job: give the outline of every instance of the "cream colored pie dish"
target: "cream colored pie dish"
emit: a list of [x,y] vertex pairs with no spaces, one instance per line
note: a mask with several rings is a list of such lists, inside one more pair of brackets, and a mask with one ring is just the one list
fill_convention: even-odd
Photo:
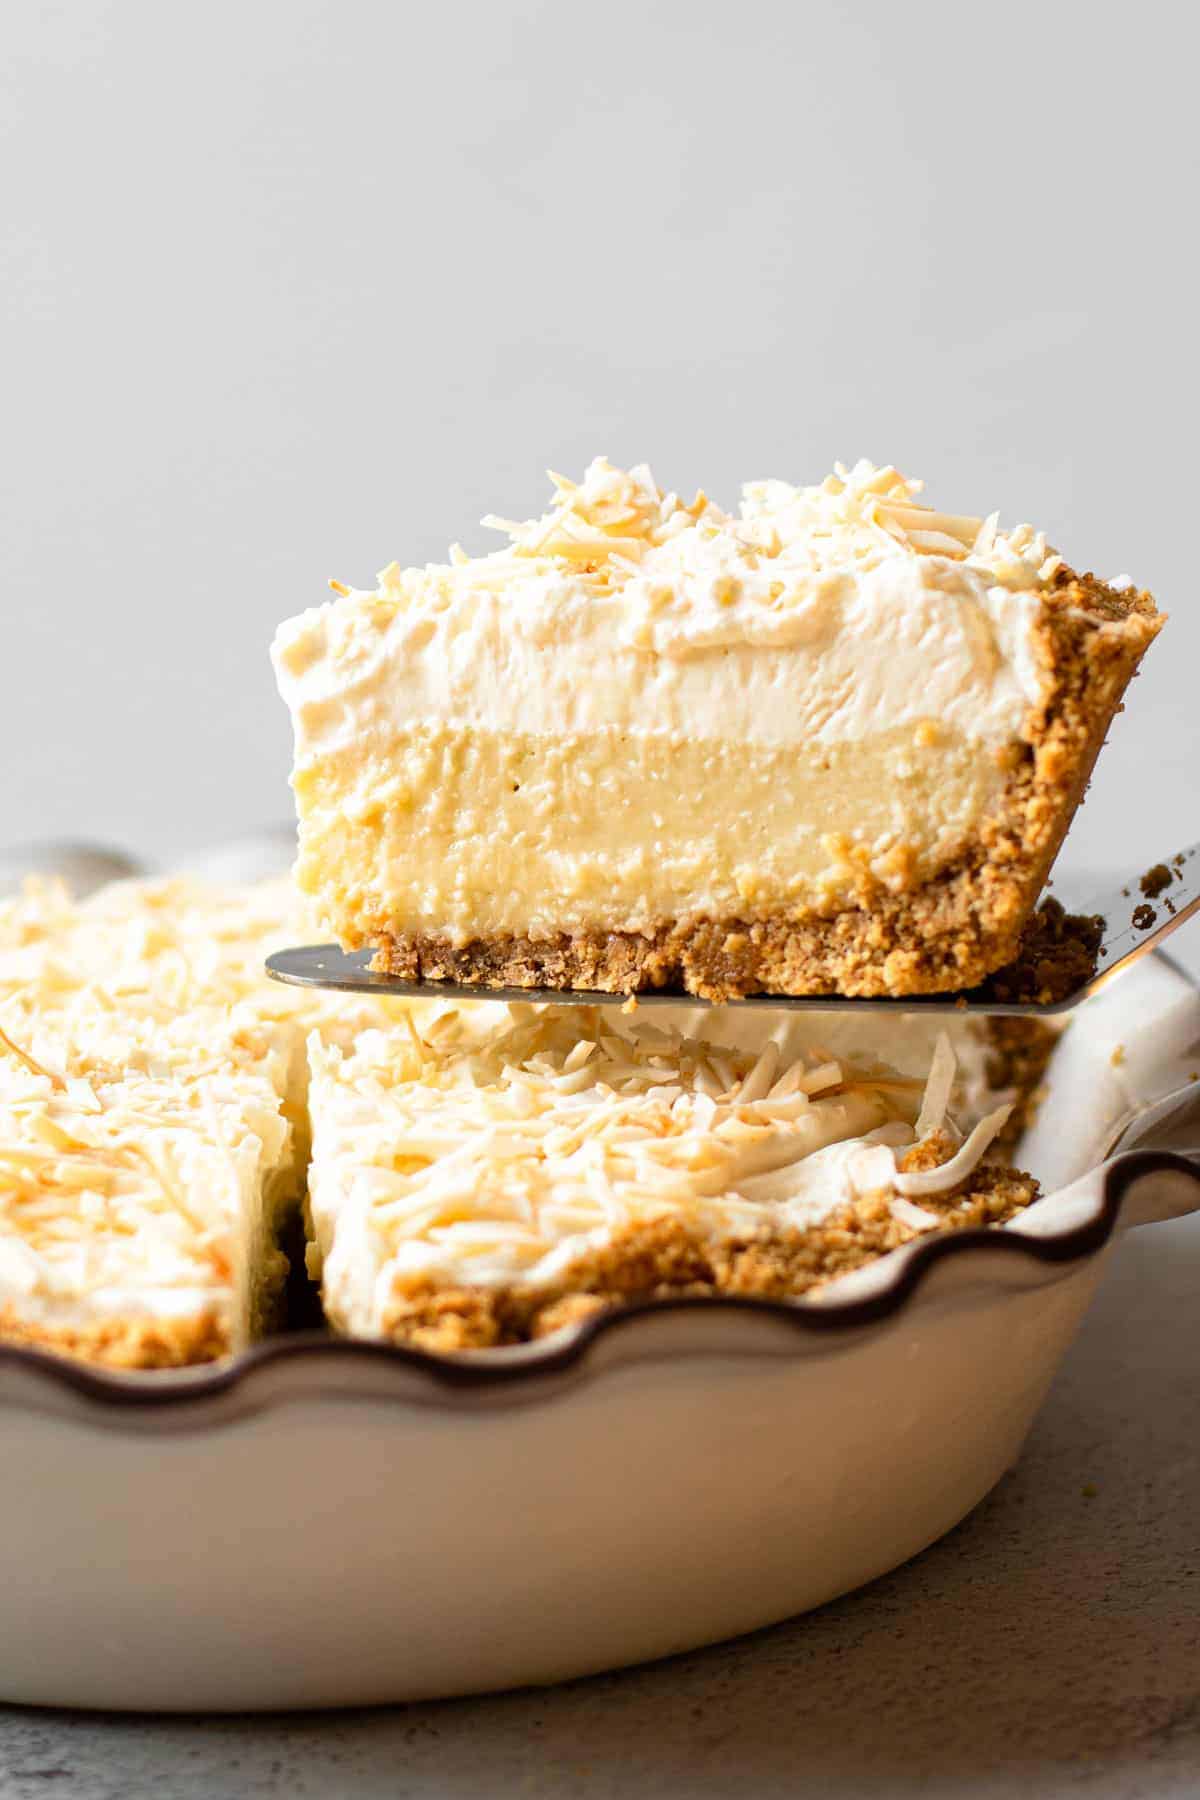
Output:
[[[192,1367],[99,1366],[94,1344],[54,1345],[17,1329],[0,1342],[0,1574],[8,1629],[0,1635],[0,1696],[32,1704],[187,1710],[363,1705],[554,1681],[706,1644],[821,1604],[912,1557],[962,1518],[1012,1464],[1123,1228],[1189,1211],[1200,1202],[1195,1163],[1200,996],[1161,956],[1147,957],[1074,1014],[1037,1077],[1046,1042],[997,1038],[998,1022],[950,1018],[955,1074],[945,1106],[963,1141],[1015,1095],[1036,1093],[1014,1154],[1046,1192],[988,1229],[925,1230],[792,1298],[686,1292],[593,1310],[535,1338],[445,1352],[418,1341],[414,1313],[388,1336],[352,1335],[395,1307],[401,1264],[442,1247],[504,1314],[546,1250],[504,1229],[503,1207],[479,1214],[490,1243],[445,1237],[462,1113],[488,1112],[507,1205],[539,1127],[569,1164],[569,1136],[619,1102],[642,1129],[608,1145],[613,1158],[659,1153],[641,1115],[651,1086],[678,1123],[657,1191],[668,1202],[687,1109],[758,1108],[791,1154],[803,1090],[819,1121],[848,1101],[852,1067],[894,1096],[884,1132],[915,1136],[942,1108],[948,1069],[935,1018],[893,1021],[806,1012],[764,1038],[760,1015],[722,1008],[656,1012],[669,1044],[607,1008],[586,1057],[568,1011],[547,1040],[537,1014],[454,1009],[332,997],[263,982],[262,954],[306,924],[285,884],[228,885],[267,858],[251,845],[205,860],[219,881],[120,882],[79,905],[36,891],[6,908],[0,933],[0,1015],[13,1084],[0,1102],[0,1142],[23,1153],[5,1158],[0,1207],[6,1245],[25,1239],[24,1208],[42,1221],[4,1301],[42,1317],[49,1294],[78,1318],[185,1314],[163,1303],[176,1267],[231,1345],[262,1328],[218,1262],[260,1262],[250,1238],[270,1168],[247,1137],[274,1141],[284,1167],[310,1166],[328,1312],[348,1308],[336,1331],[286,1330]],[[124,1106],[111,1135],[150,1148],[165,1184],[140,1193],[171,1253],[117,1264],[112,1244],[90,1264],[87,1233],[117,1235],[126,1189],[81,1133],[98,1128],[83,1080],[99,1102],[156,1081],[172,1104]],[[789,1186],[776,1214],[819,1211],[819,1157],[883,1158],[849,1137],[765,1171]],[[594,1231],[600,1200],[623,1208],[619,1162],[582,1203],[565,1174],[551,1205],[534,1189],[543,1237],[565,1221]],[[953,1193],[902,1193],[891,1176],[877,1191],[928,1212],[954,1205]],[[192,1165],[214,1192],[182,1191],[172,1177],[197,1142],[214,1153]],[[419,1086],[442,1092],[418,1147],[409,1118]],[[217,1152],[237,1155],[240,1178],[218,1177]],[[228,1057],[221,1105],[204,1097]],[[362,1109],[362,1138],[348,1133],[346,1109]],[[223,1249],[197,1285],[204,1246]],[[911,1145],[884,1144],[898,1170]],[[1112,1162],[1115,1132],[1137,1121]]]
[[374,947],[377,967],[404,976],[626,992],[668,986],[713,999],[762,992],[896,996],[969,987],[1012,960],[1122,694],[1161,622],[1151,599],[1128,582],[1076,574],[1034,529],[934,511],[896,470],[860,463],[808,488],[771,480],[747,485],[737,514],[661,491],[645,466],[623,471],[598,459],[578,484],[557,476],[551,511],[526,525],[492,519],[510,538],[501,551],[408,570],[392,564],[372,591],[349,591],[281,626],[273,649],[277,676],[294,721],[300,884],[345,948]]

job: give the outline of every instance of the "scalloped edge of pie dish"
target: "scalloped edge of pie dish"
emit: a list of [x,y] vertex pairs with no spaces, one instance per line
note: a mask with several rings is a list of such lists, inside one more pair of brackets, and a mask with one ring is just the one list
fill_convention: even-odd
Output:
[[[304,1333],[259,1344],[224,1362],[181,1371],[112,1373],[42,1351],[0,1344],[0,1373],[35,1376],[36,1383],[105,1415],[194,1429],[199,1409],[214,1427],[229,1418],[228,1400],[236,1416],[320,1392],[385,1394],[401,1371],[407,1378],[395,1397],[413,1401],[412,1375],[418,1377],[425,1402],[473,1397],[524,1399],[530,1386],[586,1369],[603,1343],[628,1358],[640,1352],[686,1354],[689,1347],[712,1352],[711,1333],[692,1346],[639,1343],[649,1323],[679,1315],[745,1325],[769,1320],[807,1348],[832,1348],[837,1337],[894,1322],[914,1304],[988,1275],[998,1288],[1015,1275],[1025,1285],[1039,1285],[1060,1268],[1101,1253],[1118,1230],[1132,1190],[1149,1177],[1172,1176],[1176,1202],[1155,1206],[1135,1224],[1200,1209],[1200,1164],[1176,1152],[1148,1150],[1121,1156],[1040,1205],[1064,1210],[1076,1221],[1057,1233],[988,1228],[929,1236],[894,1252],[839,1284],[856,1288],[848,1297],[789,1302],[749,1297],[687,1297],[636,1303],[598,1315],[535,1342],[505,1349],[443,1354],[400,1345]],[[22,1397],[29,1406],[50,1398],[32,1387]]]

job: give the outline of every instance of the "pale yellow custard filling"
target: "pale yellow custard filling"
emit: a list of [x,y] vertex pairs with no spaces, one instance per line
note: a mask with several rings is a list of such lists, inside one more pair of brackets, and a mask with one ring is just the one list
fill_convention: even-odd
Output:
[[984,754],[960,733],[921,719],[859,741],[780,747],[615,730],[552,737],[430,725],[371,738],[370,749],[348,747],[308,763],[294,778],[302,824],[298,881],[342,922],[357,919],[365,937],[373,923],[465,941],[476,934],[548,935],[577,929],[650,930],[660,921],[695,914],[753,919],[844,902],[865,874],[897,891],[927,878],[956,857],[1004,784],[1004,756]]

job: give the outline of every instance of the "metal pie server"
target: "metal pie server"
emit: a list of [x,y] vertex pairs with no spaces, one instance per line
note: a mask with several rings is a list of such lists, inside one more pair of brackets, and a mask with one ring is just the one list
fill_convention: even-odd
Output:
[[[965,992],[864,999],[828,994],[805,996],[758,994],[720,1003],[731,1007],[886,1013],[971,1013],[994,1016],[1052,1016],[1068,1013],[1169,936],[1200,908],[1200,843],[1169,858],[1146,875],[1138,876],[1074,909],[1100,918],[1104,925],[1093,974],[1063,997],[1047,1002],[997,998],[991,983]],[[654,989],[633,994],[571,989],[480,985],[438,980],[409,980],[371,970],[372,950],[349,953],[332,944],[285,949],[268,956],[265,967],[273,978],[294,985],[412,999],[451,999],[569,1005],[664,1006],[714,1004],[680,989]]]

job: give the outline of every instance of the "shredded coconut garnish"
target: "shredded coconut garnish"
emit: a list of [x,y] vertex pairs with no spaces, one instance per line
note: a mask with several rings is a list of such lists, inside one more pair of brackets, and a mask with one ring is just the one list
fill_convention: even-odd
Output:
[[1001,531],[996,513],[985,518],[944,513],[921,501],[922,484],[887,466],[839,464],[820,484],[805,487],[771,479],[745,485],[739,514],[723,512],[702,490],[689,502],[659,488],[646,464],[622,471],[602,457],[592,461],[580,483],[553,473],[554,500],[548,513],[524,523],[489,515],[482,523],[509,536],[507,548],[473,558],[454,545],[447,563],[405,570],[395,563],[379,575],[378,605],[447,604],[466,589],[569,589],[598,596],[619,593],[629,605],[632,642],[669,646],[674,615],[681,606],[714,616],[701,637],[708,644],[737,629],[763,641],[785,641],[796,629],[795,613],[832,578],[865,573],[888,561],[934,558],[976,569],[989,585],[1034,592],[1052,582],[1063,560],[1029,524]]
[[781,1226],[805,1229],[854,1198],[882,1192],[897,1197],[898,1219],[919,1230],[939,1222],[905,1197],[953,1186],[973,1170],[1006,1115],[993,1114],[927,1186],[897,1170],[897,1159],[922,1137],[948,1128],[946,1109],[956,1070],[948,1038],[940,1042],[928,1084],[909,1082],[882,1066],[860,1066],[807,1049],[784,1063],[773,1040],[757,1056],[645,1026],[625,1035],[592,1009],[511,1007],[506,1029],[487,1029],[472,1012],[415,1042],[402,1031],[366,1032],[351,1055],[311,1040],[314,1153],[309,1192],[331,1292],[385,1295],[396,1279],[425,1275],[484,1285],[519,1281],[536,1287],[625,1227],[674,1215],[715,1236]]
[[922,1105],[916,1124],[916,1137],[920,1140],[941,1129],[944,1123],[956,1080],[957,1070],[956,1060],[947,1033],[941,1031],[936,1042]]
[[891,1214],[901,1223],[918,1232],[925,1232],[941,1224],[938,1215],[916,1206],[911,1200],[898,1196],[891,1201]]
[[16,1058],[28,1071],[49,1081],[52,1087],[62,1090],[65,1084],[60,1076],[45,1068],[31,1055],[12,1040],[4,1030],[0,1027],[0,1046]]
[[898,1193],[911,1199],[947,1192],[975,1171],[987,1150],[1003,1128],[1012,1112],[1012,1105],[1008,1104],[993,1111],[980,1121],[954,1156],[944,1163],[930,1169],[896,1173],[894,1184]]

